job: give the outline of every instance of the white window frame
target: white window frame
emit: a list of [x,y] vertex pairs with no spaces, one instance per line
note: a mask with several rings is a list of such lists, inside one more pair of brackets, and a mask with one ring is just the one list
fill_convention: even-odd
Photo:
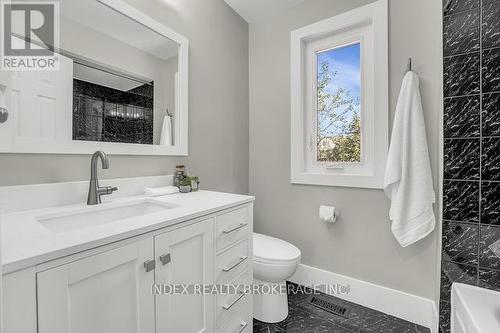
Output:
[[[370,188],[383,188],[383,181],[388,148],[388,104],[388,0],[380,0],[370,4],[296,30],[291,32],[291,182],[297,184]],[[316,118],[317,52],[354,44],[361,43],[361,143],[362,155],[361,162],[350,163],[346,162],[334,163],[317,162],[316,147]]]

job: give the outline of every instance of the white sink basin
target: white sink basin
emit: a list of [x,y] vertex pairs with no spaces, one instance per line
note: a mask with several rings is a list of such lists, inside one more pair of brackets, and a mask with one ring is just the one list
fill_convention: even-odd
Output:
[[452,287],[451,303],[451,333],[477,333],[500,332],[500,292],[458,283],[454,283]]
[[175,208],[173,205],[149,199],[141,199],[141,200],[119,203],[105,203],[100,205],[84,207],[70,212],[57,213],[46,215],[38,216],[36,220],[46,228],[56,233],[67,232],[92,227],[98,226],[130,218],[140,217],[160,212],[170,209]]

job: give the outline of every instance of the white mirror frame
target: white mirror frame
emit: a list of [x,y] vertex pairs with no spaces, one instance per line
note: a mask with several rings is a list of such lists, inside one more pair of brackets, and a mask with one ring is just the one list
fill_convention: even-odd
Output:
[[[16,138],[15,110],[8,110],[11,114],[6,122],[0,125],[0,153],[73,154],[90,154],[98,150],[102,150],[109,154],[116,155],[155,155],[188,156],[188,79],[189,43],[188,39],[130,5],[122,0],[95,0],[136,22],[179,44],[178,63],[179,106],[175,115],[175,130],[174,145],[170,146],[121,143],[98,142],[71,140],[28,138]],[[10,84],[9,73],[0,71],[0,94],[4,94],[6,105],[10,106]]]

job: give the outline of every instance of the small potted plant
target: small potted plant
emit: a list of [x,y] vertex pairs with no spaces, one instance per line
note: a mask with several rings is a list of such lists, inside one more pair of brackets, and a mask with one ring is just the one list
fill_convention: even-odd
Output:
[[186,177],[179,181],[179,191],[182,193],[187,193],[191,192],[191,181],[190,177]]

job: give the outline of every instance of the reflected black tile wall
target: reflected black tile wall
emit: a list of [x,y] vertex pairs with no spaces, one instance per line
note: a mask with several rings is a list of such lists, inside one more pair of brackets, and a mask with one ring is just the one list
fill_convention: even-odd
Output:
[[442,265],[440,311],[440,330],[445,333],[449,332],[450,318],[450,294],[452,282],[457,282],[500,290],[500,257],[492,251],[492,245],[500,240],[500,0],[443,0],[444,108],[444,143],[443,226]]
[[447,301],[449,301],[446,296],[450,294],[451,290],[452,283],[455,282],[467,284],[472,285],[477,285],[478,270],[476,266],[467,265],[450,262],[443,262],[442,266],[441,277],[441,298]]
[[480,235],[479,261],[479,266],[482,268],[500,270],[500,253],[496,254],[492,249],[493,244],[497,243],[500,239],[500,226],[494,226],[488,225],[486,226],[481,226]]
[[480,270],[479,273],[479,286],[485,288],[491,289],[493,290],[500,291],[500,271],[490,270]]

